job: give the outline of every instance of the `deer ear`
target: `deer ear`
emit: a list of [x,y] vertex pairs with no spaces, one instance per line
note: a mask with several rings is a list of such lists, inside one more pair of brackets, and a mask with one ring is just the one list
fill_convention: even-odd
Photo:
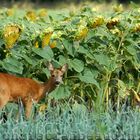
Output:
[[49,71],[53,71],[54,69],[53,65],[52,65],[50,61],[48,64],[48,67]]
[[61,70],[64,74],[67,69],[68,69],[68,65],[66,64],[62,66]]

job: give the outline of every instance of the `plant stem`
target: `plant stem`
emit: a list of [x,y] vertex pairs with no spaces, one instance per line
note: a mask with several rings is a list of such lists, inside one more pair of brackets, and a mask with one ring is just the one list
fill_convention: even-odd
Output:
[[109,104],[109,83],[111,75],[111,72],[107,73],[107,75],[105,76],[105,80],[106,84],[105,82],[104,94],[104,98],[106,109],[108,112]]

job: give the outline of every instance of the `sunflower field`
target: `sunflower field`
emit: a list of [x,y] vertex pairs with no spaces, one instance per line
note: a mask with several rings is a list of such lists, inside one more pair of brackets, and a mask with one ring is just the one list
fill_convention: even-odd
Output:
[[[45,118],[36,118],[35,122],[21,120],[21,122],[15,125],[9,113],[9,119],[4,126],[0,125],[0,131],[4,132],[7,128],[9,132],[0,135],[1,138],[7,137],[13,139],[33,139],[35,136],[38,139],[55,138],[59,139],[63,138],[72,139],[76,138],[81,139],[85,139],[88,137],[93,139],[100,138],[118,138],[118,133],[121,138],[133,138],[139,135],[139,128],[135,124],[125,125],[120,128],[117,124],[129,120],[128,122],[134,123],[131,119],[135,118],[139,119],[138,109],[140,104],[140,8],[125,10],[120,5],[113,8],[111,11],[102,13],[88,6],[85,6],[75,12],[59,10],[54,11],[43,9],[34,10],[6,9],[0,9],[0,68],[1,72],[11,73],[21,77],[28,77],[43,82],[49,78],[49,70],[45,66],[46,62],[51,61],[57,68],[67,63],[68,65],[68,70],[63,79],[64,83],[58,87],[51,93],[49,95],[48,99],[52,99],[56,100],[58,106],[55,111],[50,110],[46,126],[43,126],[44,121],[41,121]],[[41,100],[40,107],[43,111],[49,108],[47,103]],[[132,125],[135,126],[137,131],[134,134],[131,130]],[[52,128],[49,121],[53,124],[54,117],[57,125],[56,127],[54,124]],[[127,133],[127,127],[132,133],[132,135]],[[112,114],[112,120],[109,120],[109,115]],[[13,127],[15,128],[15,133],[11,132]],[[65,132],[69,130],[69,135]],[[62,113],[60,116],[60,108]],[[91,115],[87,115],[90,111]],[[70,127],[71,121],[73,125]],[[68,124],[66,128],[64,124]],[[116,119],[116,113],[118,114]],[[82,118],[76,117],[76,115]],[[125,116],[127,117],[125,121]]]

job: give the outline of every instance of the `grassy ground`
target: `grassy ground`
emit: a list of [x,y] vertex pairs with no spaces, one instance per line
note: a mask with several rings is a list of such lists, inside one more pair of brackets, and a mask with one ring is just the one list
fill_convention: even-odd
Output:
[[45,114],[41,114],[36,116],[36,119],[31,119],[27,121],[25,121],[22,117],[17,121],[10,116],[11,114],[9,113],[7,122],[6,123],[0,122],[0,139],[35,139],[33,138],[40,139],[94,139],[139,139],[140,137],[140,114],[138,111],[134,111],[129,109],[124,111],[123,108],[120,112],[116,113],[110,109],[110,111],[105,113],[89,112],[87,111],[85,107],[78,104],[77,104],[75,105],[74,105],[73,109],[68,108],[60,114],[58,108],[55,109],[57,110],[50,110]]

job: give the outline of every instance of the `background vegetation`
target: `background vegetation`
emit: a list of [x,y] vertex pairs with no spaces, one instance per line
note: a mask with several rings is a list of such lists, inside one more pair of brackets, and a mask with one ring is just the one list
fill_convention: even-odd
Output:
[[[128,0],[61,0],[62,3],[62,1],[65,2],[76,2],[76,3],[88,1],[93,2],[117,2],[128,3],[132,1]],[[37,3],[48,2],[61,2],[58,0],[23,0],[23,2],[33,2]],[[6,0],[7,2],[12,2],[12,3],[20,1],[21,0]],[[131,0],[134,2],[140,2],[137,0]],[[1,0],[4,2],[5,0]]]
[[45,6],[49,7],[51,6],[56,7],[54,6],[58,6],[58,5],[63,3],[65,5],[72,3],[75,4],[79,4],[87,2],[94,3],[100,3],[98,4],[107,3],[119,3],[128,4],[132,3],[130,2],[139,3],[139,0],[60,0],[62,1],[58,0],[22,0],[24,1],[16,0],[1,0],[1,6],[9,6],[7,7],[14,5],[12,4],[17,4],[18,2],[20,6],[24,3],[28,3],[28,4],[30,3],[35,4],[35,7],[40,5],[44,7]]

